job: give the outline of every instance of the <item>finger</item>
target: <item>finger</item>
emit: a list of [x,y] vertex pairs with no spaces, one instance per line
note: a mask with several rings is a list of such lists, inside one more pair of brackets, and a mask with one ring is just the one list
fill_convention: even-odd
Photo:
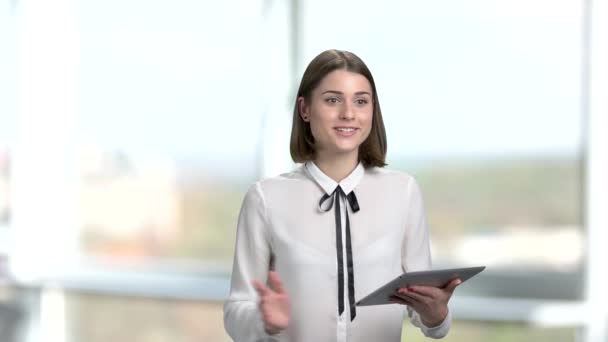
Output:
[[402,294],[406,292],[407,292],[409,287],[407,286],[403,286],[405,287],[398,288],[396,291],[397,294]]
[[440,295],[442,290],[435,287],[429,286],[410,286],[407,292],[411,292],[416,293],[422,295],[426,297],[436,298]]
[[407,298],[414,301],[418,302],[422,302],[428,299],[429,299],[428,296],[414,292],[413,289],[407,289],[407,290],[400,293],[400,297],[403,298]]
[[270,289],[263,284],[256,280],[252,280],[252,284],[258,293],[260,297],[262,297],[269,294],[270,290]]
[[463,282],[459,279],[455,279],[448,283],[448,284],[444,289],[450,292],[451,294],[455,289],[456,287],[462,283]]
[[270,288],[276,292],[279,293],[285,293],[285,290],[282,282],[277,272],[275,271],[270,271],[268,276]]

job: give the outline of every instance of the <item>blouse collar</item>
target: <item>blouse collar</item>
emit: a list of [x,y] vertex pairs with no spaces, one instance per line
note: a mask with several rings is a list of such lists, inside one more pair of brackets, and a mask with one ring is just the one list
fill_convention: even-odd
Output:
[[339,185],[346,194],[348,194],[353,191],[355,187],[359,184],[364,174],[364,167],[360,161],[356,167],[346,178],[342,179],[339,183],[328,176],[312,161],[307,161],[304,166],[308,172],[319,185],[324,190],[326,194],[331,195],[337,187]]

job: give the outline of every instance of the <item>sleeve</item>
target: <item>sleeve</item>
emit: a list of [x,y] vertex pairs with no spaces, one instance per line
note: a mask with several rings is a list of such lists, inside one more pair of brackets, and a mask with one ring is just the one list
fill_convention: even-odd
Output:
[[[407,196],[407,201],[406,225],[401,254],[403,271],[407,272],[431,269],[431,262],[429,233],[426,224],[423,199],[419,186],[415,180],[411,178],[408,185]],[[408,306],[407,309],[409,317],[413,325],[419,328],[425,336],[437,339],[446,336],[450,328],[452,319],[451,313],[448,309],[448,315],[440,325],[430,328],[424,325],[418,313],[413,310]]]
[[254,279],[264,283],[267,278],[271,252],[265,204],[260,182],[256,182],[246,193],[238,218],[234,259],[229,296],[224,304],[224,326],[229,336],[236,342],[261,341],[275,341],[278,336],[273,336],[266,334],[261,316],[258,309],[258,295],[251,283]]

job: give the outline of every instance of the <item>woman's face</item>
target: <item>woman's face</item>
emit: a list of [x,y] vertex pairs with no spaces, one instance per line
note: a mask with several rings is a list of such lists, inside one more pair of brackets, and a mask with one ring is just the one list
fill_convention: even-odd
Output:
[[324,77],[318,86],[312,91],[310,104],[306,104],[303,97],[298,98],[300,113],[303,120],[309,122],[315,142],[317,153],[330,154],[353,154],[357,155],[359,146],[365,141],[371,130],[373,111],[372,92],[370,83],[363,75],[343,70],[335,70]]

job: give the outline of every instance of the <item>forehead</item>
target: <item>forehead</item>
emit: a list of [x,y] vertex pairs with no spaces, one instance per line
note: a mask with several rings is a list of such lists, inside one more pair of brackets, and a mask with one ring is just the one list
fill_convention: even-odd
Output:
[[329,90],[341,91],[345,93],[350,92],[358,92],[365,91],[371,93],[371,86],[366,77],[358,73],[345,70],[334,70],[326,75],[318,85],[317,90],[323,92]]

